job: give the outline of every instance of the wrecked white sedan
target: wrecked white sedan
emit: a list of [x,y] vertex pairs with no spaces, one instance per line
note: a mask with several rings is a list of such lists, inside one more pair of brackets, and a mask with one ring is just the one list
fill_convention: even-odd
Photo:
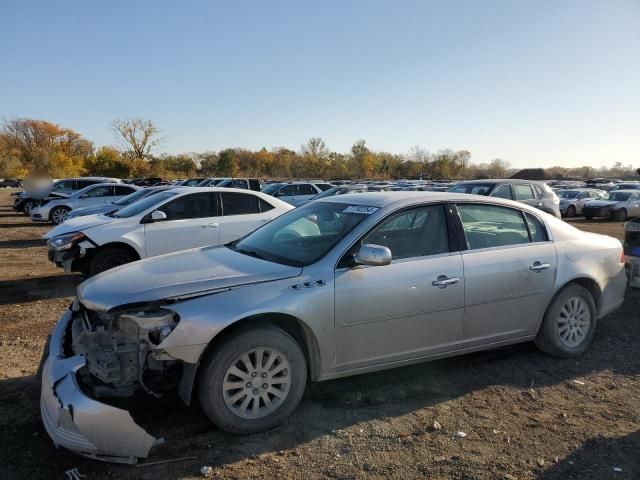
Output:
[[112,402],[141,392],[153,398],[174,387],[187,405],[194,394],[212,422],[228,432],[249,433],[275,427],[297,407],[308,380],[319,381],[534,340],[542,351],[567,358],[583,353],[594,337],[597,320],[622,304],[626,283],[622,246],[617,239],[583,232],[530,206],[505,200],[450,193],[388,192],[329,197],[288,212],[243,238],[222,246],[190,250],[143,260],[101,274],[79,285],[77,298],[55,327],[42,371],[41,417],[55,444],[100,460],[131,462],[146,457],[158,440],[135,424],[130,414]]

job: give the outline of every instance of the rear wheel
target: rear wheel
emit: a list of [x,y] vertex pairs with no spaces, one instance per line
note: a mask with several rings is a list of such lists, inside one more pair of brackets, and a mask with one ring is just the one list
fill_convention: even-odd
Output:
[[70,211],[70,209],[66,207],[56,207],[52,210],[50,214],[50,218],[51,222],[57,225],[63,223],[66,219]]
[[575,206],[571,205],[569,206],[568,206],[565,214],[567,218],[574,218],[576,214],[576,210]]
[[581,355],[588,347],[592,341],[595,334],[597,309],[591,293],[583,287],[577,284],[571,284],[562,290],[553,300],[546,313],[535,341],[536,345],[544,352],[558,357],[573,357]]
[[615,221],[625,221],[627,217],[627,213],[625,209],[618,209],[620,210],[615,210],[611,215],[611,219]]
[[109,247],[98,252],[93,258],[90,264],[90,274],[95,275],[105,271],[137,260],[136,255],[128,249],[121,247]]
[[592,220],[594,217],[591,215],[584,215],[586,220]]
[[289,334],[274,326],[263,326],[244,331],[226,339],[221,345],[216,346],[203,363],[200,376],[199,397],[202,408],[211,421],[223,430],[233,433],[251,433],[270,429],[283,422],[294,410],[302,397],[306,384],[307,370],[305,357],[299,345]]

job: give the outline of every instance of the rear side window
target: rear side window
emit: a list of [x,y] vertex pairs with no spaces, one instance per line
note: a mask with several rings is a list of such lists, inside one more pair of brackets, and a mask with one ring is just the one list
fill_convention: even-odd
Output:
[[308,184],[300,184],[296,187],[298,187],[298,195],[315,195],[318,193],[312,185]]
[[216,216],[215,194],[211,193],[199,193],[193,194],[185,195],[160,207],[159,210],[163,211],[166,215],[168,220],[176,220],[211,217]]
[[260,209],[261,212],[266,212],[275,208],[273,205],[262,199],[259,199]]
[[115,195],[118,196],[123,196],[128,195],[132,193],[137,190],[135,190],[130,187],[119,185],[117,185],[113,188],[115,188]]
[[479,249],[522,244],[529,243],[529,232],[521,212],[510,208],[490,205],[458,204],[458,210],[463,227],[467,243],[469,249]]
[[239,215],[254,214],[260,213],[260,199],[254,195],[237,193],[221,193],[222,203],[222,214],[225,216]]
[[528,213],[525,213],[525,216],[530,233],[532,243],[533,242],[543,242],[548,240],[547,232],[540,220],[534,216]]
[[544,194],[544,190],[541,186],[537,185],[533,185],[533,187],[535,191],[538,198],[542,196]]
[[333,188],[333,185],[329,184],[315,184],[322,192],[326,191],[331,188]]
[[504,184],[496,187],[493,191],[490,196],[495,197],[513,200],[513,197],[510,184]]
[[515,200],[531,200],[536,198],[534,194],[531,186],[526,184],[513,184],[515,196]]

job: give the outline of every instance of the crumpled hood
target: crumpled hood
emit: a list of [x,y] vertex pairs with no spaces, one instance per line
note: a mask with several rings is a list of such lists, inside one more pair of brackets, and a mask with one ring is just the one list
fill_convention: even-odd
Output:
[[586,203],[585,206],[590,207],[602,207],[611,206],[621,202],[620,201],[600,200],[594,200]]
[[89,215],[67,219],[61,224],[55,227],[45,234],[43,238],[47,240],[56,236],[72,232],[82,231],[89,228],[100,225],[112,222],[119,219],[97,214],[99,215]]
[[202,294],[226,288],[255,283],[272,281],[300,276],[302,269],[266,261],[238,253],[223,246],[208,246],[154,257],[125,265],[102,273],[80,284],[78,288],[78,300],[89,309],[100,311],[107,311],[119,306],[143,302],[160,301],[171,298]]

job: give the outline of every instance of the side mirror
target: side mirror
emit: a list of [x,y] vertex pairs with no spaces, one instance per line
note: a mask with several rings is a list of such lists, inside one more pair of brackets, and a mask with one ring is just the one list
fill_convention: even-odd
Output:
[[371,244],[366,244],[361,247],[359,251],[355,256],[355,260],[356,264],[374,266],[382,266],[390,264],[392,259],[392,253],[388,247]]
[[167,218],[166,214],[162,211],[158,210],[156,210],[152,212],[151,216],[151,220],[155,222],[158,221],[162,221],[167,219]]

